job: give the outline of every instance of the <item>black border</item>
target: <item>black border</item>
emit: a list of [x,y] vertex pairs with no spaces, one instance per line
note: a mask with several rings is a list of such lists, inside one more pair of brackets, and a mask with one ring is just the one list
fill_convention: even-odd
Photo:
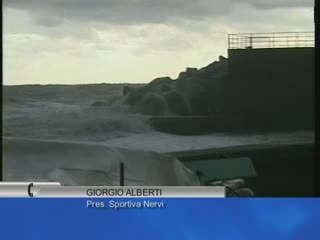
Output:
[[[3,61],[1,61],[0,73],[1,75],[1,112],[0,114],[1,118],[0,122],[1,126],[1,145],[0,150],[1,154],[0,165],[0,181],[2,181],[2,176],[3,172],[2,161],[3,163],[2,159],[3,155],[2,154],[3,151],[2,150],[3,143],[2,142],[2,129],[3,123],[2,112],[3,112],[2,108],[3,100],[2,102],[3,90]],[[0,41],[1,49],[1,60],[3,60],[3,23],[3,2],[1,2],[0,11],[1,16],[0,17],[0,24],[1,36]]]
[[319,18],[320,6],[320,0],[315,0],[314,16],[315,30],[315,93],[314,91],[315,97],[315,149],[314,164],[315,196],[319,197],[320,195],[320,176],[319,172],[320,168],[320,160],[319,162],[320,156],[320,81],[319,83],[320,73],[319,68],[320,64],[319,60],[320,54],[320,50],[319,46],[320,42],[320,22]]

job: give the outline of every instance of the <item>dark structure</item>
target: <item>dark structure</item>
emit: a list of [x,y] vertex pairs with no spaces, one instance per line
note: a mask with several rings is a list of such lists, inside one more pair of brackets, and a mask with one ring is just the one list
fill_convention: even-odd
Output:
[[244,178],[248,185],[255,193],[259,197],[309,197],[314,195],[314,178],[313,171],[314,165],[313,161],[314,155],[314,144],[309,142],[295,144],[263,144],[240,146],[226,147],[210,149],[176,152],[168,153],[188,165],[188,162],[198,163],[205,160],[216,161],[223,159],[227,159],[231,157],[250,157],[257,172],[257,177],[246,177]]
[[214,63],[198,71],[190,72],[187,78],[183,79],[177,78],[177,83],[184,82],[192,86],[203,85],[204,93],[196,92],[196,96],[204,101],[197,101],[208,110],[208,106],[217,111],[206,112],[202,111],[198,113],[193,111],[191,116],[160,116],[151,118],[151,124],[156,130],[178,134],[192,135],[213,132],[268,132],[310,130],[314,129],[314,32],[295,32],[293,33],[268,33],[230,34],[228,40],[228,59],[224,59],[218,63]]
[[[224,78],[222,99],[218,100],[223,104],[221,116],[215,116],[198,117],[193,120],[186,121],[181,118],[165,119],[158,120],[158,125],[169,132],[189,133],[192,131],[200,133],[204,133],[206,129],[213,132],[222,131],[242,132],[277,131],[292,131],[306,129],[310,130],[314,128],[314,87],[315,83],[314,70],[314,33],[283,33],[233,34],[229,35],[228,64],[227,78]],[[263,197],[307,197],[314,195],[314,141],[309,142],[276,144],[262,144],[208,149],[169,153],[176,157],[187,165],[191,162],[193,166],[204,161],[212,161],[240,157],[247,157],[251,159],[257,172],[257,177],[245,177],[248,186],[254,190],[256,196]]]
[[312,129],[314,116],[314,39],[314,33],[303,32],[301,33],[279,33],[229,34],[228,65],[228,71],[229,77],[224,85],[226,102],[225,110],[232,116],[234,116],[243,128],[257,128],[257,130],[281,130]]

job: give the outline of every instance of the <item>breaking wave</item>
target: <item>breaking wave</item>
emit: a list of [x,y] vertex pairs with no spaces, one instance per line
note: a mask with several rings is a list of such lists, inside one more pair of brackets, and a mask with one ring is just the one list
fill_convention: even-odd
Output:
[[41,139],[72,139],[76,138],[80,140],[99,140],[108,139],[112,137],[121,136],[126,133],[140,133],[148,131],[151,129],[147,122],[148,116],[131,113],[128,106],[122,103],[121,88],[119,87],[118,91],[107,91],[102,94],[94,94],[82,92],[82,95],[73,96],[69,93],[69,98],[61,94],[52,99],[46,98],[44,94],[40,95],[42,97],[37,97],[21,94],[14,97],[10,94],[8,98],[5,98],[4,111],[4,136],[36,138]]

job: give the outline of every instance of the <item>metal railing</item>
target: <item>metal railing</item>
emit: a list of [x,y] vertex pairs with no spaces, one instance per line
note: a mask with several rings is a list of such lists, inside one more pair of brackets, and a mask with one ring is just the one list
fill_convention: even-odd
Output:
[[314,47],[315,37],[313,32],[275,32],[273,33],[248,33],[228,34],[228,49],[243,49],[264,48],[286,48],[309,47]]

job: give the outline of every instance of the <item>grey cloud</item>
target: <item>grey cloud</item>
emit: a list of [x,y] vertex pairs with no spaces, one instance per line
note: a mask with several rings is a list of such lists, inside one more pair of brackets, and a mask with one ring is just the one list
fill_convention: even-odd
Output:
[[55,16],[46,16],[40,15],[35,18],[35,22],[41,25],[48,27],[55,27],[61,25],[63,23],[63,19]]
[[10,8],[25,10],[29,11],[35,18],[37,23],[47,26],[55,26],[61,23],[65,20],[76,21],[99,22],[115,24],[163,23],[170,22],[177,20],[186,20],[201,19],[229,13],[232,8],[235,4],[241,4],[246,3],[258,9],[285,7],[311,7],[313,4],[313,0],[196,0],[105,0],[4,0],[4,6]]
[[240,1],[242,0],[236,2],[245,2],[259,9],[272,8],[295,7],[312,7],[314,4],[314,0],[248,0]]

